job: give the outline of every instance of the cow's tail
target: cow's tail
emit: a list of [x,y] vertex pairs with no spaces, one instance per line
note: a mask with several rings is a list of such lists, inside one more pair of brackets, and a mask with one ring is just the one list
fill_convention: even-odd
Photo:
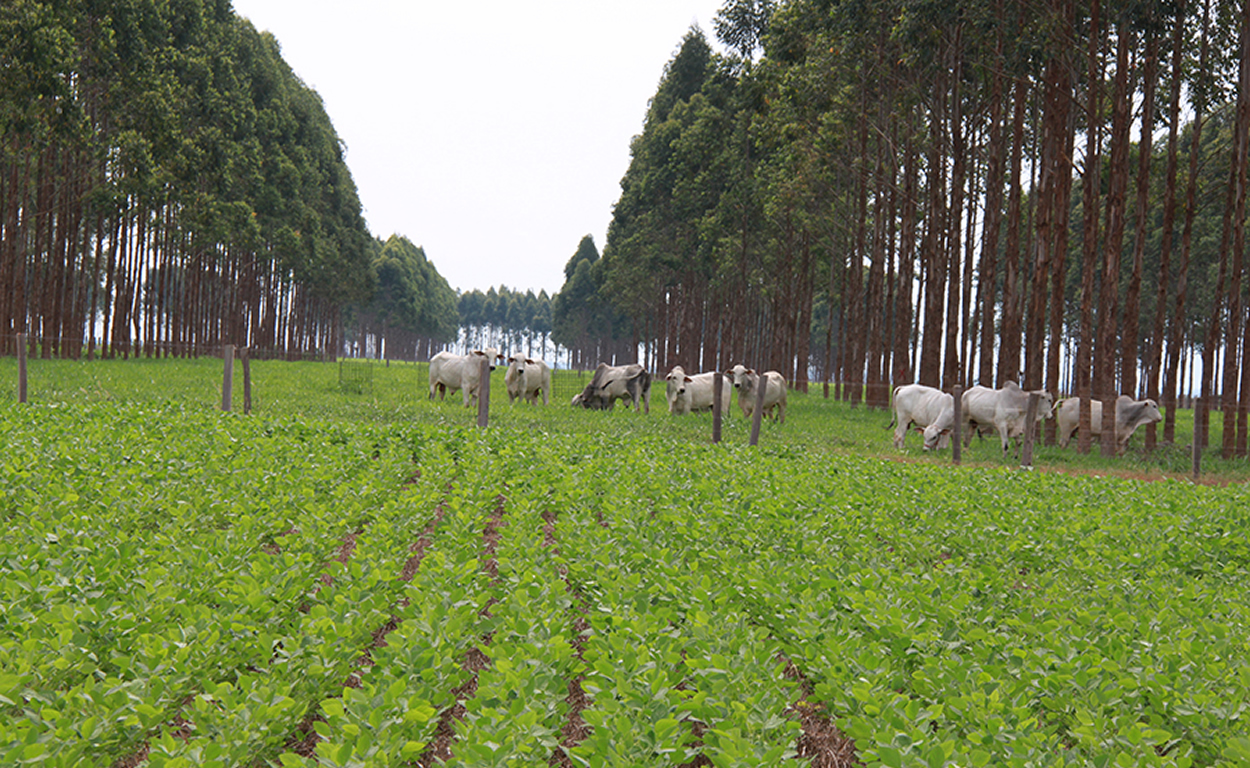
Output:
[[893,402],[897,399],[898,393],[902,386],[902,384],[893,388],[891,402],[891,420],[885,429],[891,429],[896,426],[897,420],[897,411],[893,407]]

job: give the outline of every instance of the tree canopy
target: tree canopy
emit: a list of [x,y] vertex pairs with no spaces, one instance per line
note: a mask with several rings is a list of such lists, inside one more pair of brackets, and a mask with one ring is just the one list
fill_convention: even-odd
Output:
[[[335,354],[343,342],[342,309],[373,300],[375,250],[339,139],[318,95],[299,80],[282,58],[277,40],[235,15],[229,0],[69,1],[18,0],[0,5],[0,229],[0,352],[12,352],[15,333],[27,332],[42,354],[196,354],[228,342],[277,355]],[[427,261],[386,254],[388,304],[382,315],[432,337],[443,337],[454,320],[445,291]],[[402,307],[395,282],[405,283],[410,306]],[[413,305],[412,291],[430,291]],[[402,275],[390,268],[398,262],[408,265]]]

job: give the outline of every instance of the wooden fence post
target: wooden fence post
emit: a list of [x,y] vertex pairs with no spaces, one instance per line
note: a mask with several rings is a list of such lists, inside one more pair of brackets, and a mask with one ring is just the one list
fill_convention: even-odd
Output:
[[21,332],[17,337],[18,373],[18,402],[24,404],[27,402],[27,367],[26,334]]
[[952,447],[952,456],[953,464],[961,465],[962,438],[961,434],[962,418],[962,386],[957,384],[952,388],[953,406]]
[[223,345],[223,358],[224,362],[223,371],[223,378],[221,410],[227,412],[231,411],[233,375],[234,345],[230,344]]
[[488,427],[489,415],[489,405],[491,380],[490,376],[491,372],[490,368],[491,360],[484,357],[480,364],[477,426],[483,428]]
[[1200,421],[1205,416],[1206,402],[1204,398],[1200,396],[1194,400],[1195,411],[1194,420],[1194,431],[1192,443],[1192,479],[1195,483],[1199,481],[1201,464],[1202,445],[1199,437]]
[[722,389],[724,377],[721,371],[715,371],[713,378],[713,406],[712,441],[714,445],[721,441],[722,423],[723,396]]
[[1024,428],[1023,443],[1021,451],[1021,467],[1032,468],[1033,450],[1036,428],[1036,419],[1040,401],[1040,393],[1034,392],[1029,395],[1026,411],[1026,423]]
[[764,396],[767,389],[768,380],[765,374],[761,373],[759,376],[758,386],[754,394],[755,403],[754,404],[752,428],[749,443],[752,447],[757,445],[762,422]]
[[249,348],[245,346],[240,349],[240,355],[243,377],[243,396],[244,400],[243,411],[245,415],[250,414],[252,405]]

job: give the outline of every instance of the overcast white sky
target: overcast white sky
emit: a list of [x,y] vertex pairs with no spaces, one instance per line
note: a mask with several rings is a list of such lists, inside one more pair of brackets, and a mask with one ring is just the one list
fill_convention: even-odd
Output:
[[232,0],[236,12],[279,39],[284,58],[300,78],[319,93],[342,141],[370,231],[383,239],[397,232],[421,247],[454,289],[467,290],[502,285],[515,289],[559,291],[564,267],[584,235],[591,234],[600,252],[628,163],[630,138],[641,131],[647,103],[686,31],[697,23],[716,48],[713,19],[723,0],[355,0]]

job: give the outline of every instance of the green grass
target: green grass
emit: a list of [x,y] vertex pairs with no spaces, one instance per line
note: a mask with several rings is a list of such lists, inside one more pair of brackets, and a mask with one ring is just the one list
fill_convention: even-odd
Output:
[[[451,425],[476,423],[476,408],[463,408],[460,393],[450,393],[445,401],[429,401],[425,364],[347,362],[372,369],[367,386],[340,386],[340,363],[252,361],[253,413],[383,423],[402,421]],[[110,402],[176,403],[188,409],[220,407],[223,365],[219,359],[101,361],[29,360],[28,399],[31,404]],[[942,465],[951,463],[951,451],[923,452],[918,434],[909,434],[903,452],[892,448],[891,413],[824,399],[818,385],[809,394],[790,392],[787,424],[764,422],[760,442],[765,451],[810,451],[840,453]],[[501,367],[493,374],[491,424],[564,433],[658,434],[702,444],[711,440],[711,416],[707,413],[671,418],[667,413],[662,381],[653,385],[650,416],[639,417],[621,405],[609,413],[572,409],[567,403],[589,378],[589,372],[554,371],[552,402],[546,407],[508,404]],[[1096,447],[1084,456],[1071,447],[1037,445],[1034,456],[1034,469],[1153,478],[1192,476],[1193,410],[1177,412],[1176,443],[1145,454],[1141,429],[1123,457],[1101,457]],[[1202,459],[1203,482],[1240,482],[1250,479],[1250,465],[1243,459],[1223,460],[1219,454],[1223,418],[1212,414],[1210,444]],[[1000,457],[995,438],[975,439],[962,456],[966,466],[1018,466],[1016,456]],[[722,436],[726,443],[747,443],[750,427],[735,404],[727,410]],[[0,404],[17,400],[16,360],[0,358]],[[243,411],[242,366],[235,361],[233,410]]]

